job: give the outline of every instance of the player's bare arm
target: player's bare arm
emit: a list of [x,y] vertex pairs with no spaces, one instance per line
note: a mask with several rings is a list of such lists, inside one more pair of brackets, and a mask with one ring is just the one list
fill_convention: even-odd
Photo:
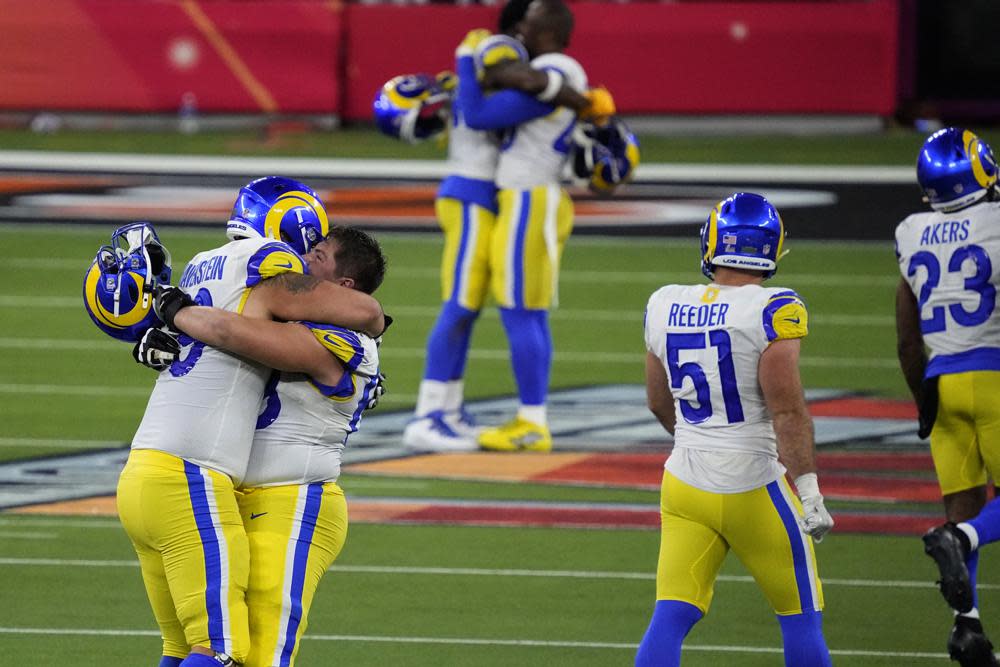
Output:
[[181,309],[174,318],[175,325],[184,332],[200,341],[212,346],[247,358],[277,370],[306,373],[323,384],[334,385],[339,381],[343,373],[342,365],[312,334],[304,325],[293,322],[280,322],[243,316],[217,308],[195,306]]
[[242,312],[249,317],[292,321],[303,320],[332,324],[363,332],[376,338],[385,330],[385,317],[380,303],[369,294],[308,275],[284,273],[264,281],[251,291]]
[[[550,74],[544,70],[535,69],[526,63],[511,61],[505,61],[489,68],[484,74],[483,87],[489,89],[499,89],[504,88],[516,90],[535,96],[543,92],[550,83]],[[548,101],[554,106],[564,106],[579,113],[588,109],[591,105],[591,100],[582,93],[569,86],[563,81],[554,97]]]
[[807,408],[798,367],[800,339],[782,339],[773,342],[762,354],[758,369],[758,378],[767,407],[772,419],[777,442],[779,457],[794,479],[804,474],[816,472],[813,436],[813,424]]
[[920,314],[916,298],[906,281],[901,279],[896,290],[896,316],[897,354],[905,380],[917,404],[922,402],[922,383],[927,363],[927,357],[920,327]]
[[658,357],[651,352],[647,352],[645,367],[647,405],[649,409],[668,432],[673,436],[676,423],[676,416],[673,397],[669,387],[669,379],[663,364]]

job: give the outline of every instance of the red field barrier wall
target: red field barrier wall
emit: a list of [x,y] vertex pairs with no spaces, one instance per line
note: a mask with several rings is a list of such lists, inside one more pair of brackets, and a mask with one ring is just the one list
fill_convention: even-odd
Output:
[[[348,119],[369,119],[374,92],[393,74],[452,68],[454,47],[471,27],[495,27],[497,7],[346,5],[330,0],[6,0],[0,21],[5,44],[0,51],[0,109],[145,112],[176,110],[185,91],[195,93],[200,110],[215,112],[337,113]],[[569,52],[583,64],[593,82],[610,87],[622,113],[667,114],[778,113],[893,114],[898,96],[899,0],[823,0],[812,2],[573,3],[577,26]]]
[[340,90],[342,13],[337,3],[308,0],[4,0],[0,26],[4,44],[0,51],[0,108],[131,112],[176,111],[185,92],[195,93],[199,109],[220,112],[334,113],[340,106]]

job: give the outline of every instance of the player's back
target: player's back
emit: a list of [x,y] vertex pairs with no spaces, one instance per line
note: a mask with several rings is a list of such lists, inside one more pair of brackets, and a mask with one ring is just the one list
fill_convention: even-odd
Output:
[[322,385],[303,373],[274,373],[265,392],[263,409],[257,423],[249,463],[243,483],[244,487],[255,487],[335,481],[339,476],[342,452],[348,438],[357,428],[377,380],[379,369],[378,349],[375,341],[367,335],[332,325],[303,322],[313,334],[344,366],[345,371],[337,386]]
[[460,105],[457,96],[453,99],[451,119],[448,135],[448,155],[446,166],[448,175],[454,175],[466,178],[490,181],[494,181],[499,155],[499,135],[495,132],[470,128],[464,121]]
[[923,338],[931,352],[926,376],[974,370],[1000,370],[1000,318],[996,313],[996,295],[1000,280],[1000,202],[984,202],[950,213],[934,211],[910,215],[896,228],[896,249],[901,272],[918,300]]
[[759,285],[730,286],[714,285],[668,285],[653,293],[647,305],[645,332],[647,348],[661,360],[667,372],[676,412],[675,444],[667,468],[685,482],[710,491],[733,492],[750,489],[773,481],[784,470],[778,463],[774,429],[757,376],[760,357],[773,340],[804,336],[807,325],[805,307],[794,292],[781,288],[766,288]]
[[[132,445],[133,449],[155,449],[226,474],[238,481],[244,473],[261,398],[269,370],[182,335],[180,358],[158,377]],[[186,267],[178,285],[199,304],[239,312],[250,289],[266,277],[289,271],[304,272],[302,259],[286,244],[268,239],[243,239],[197,254]]]
[[[497,171],[497,186],[506,189],[526,189],[560,182],[563,168],[572,145],[572,133],[576,123],[576,113],[566,107],[557,107],[552,113],[529,121],[509,130],[502,146]],[[579,63],[569,56],[561,53],[549,53],[537,57],[530,63],[533,68],[544,70],[556,70],[562,73],[566,84],[578,91],[584,91],[587,86],[587,77]]]

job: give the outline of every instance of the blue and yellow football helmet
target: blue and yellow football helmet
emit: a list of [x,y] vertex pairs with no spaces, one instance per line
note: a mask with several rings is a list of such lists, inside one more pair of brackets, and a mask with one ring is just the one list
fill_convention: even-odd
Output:
[[84,278],[83,291],[85,309],[98,328],[112,337],[125,341],[136,342],[148,328],[163,325],[153,310],[153,288],[159,284],[169,284],[171,276],[171,259],[169,251],[161,243],[152,225],[143,221],[124,225],[113,233],[110,244],[101,247]]
[[574,143],[573,166],[574,172],[579,178],[587,180],[589,189],[599,195],[611,195],[618,186],[631,180],[640,161],[639,142],[621,118],[613,117],[605,125],[601,126],[588,122],[580,122],[574,132]]
[[377,128],[386,135],[412,143],[434,137],[445,130],[448,120],[449,104],[454,86],[454,75],[443,73],[437,77],[422,73],[401,75],[387,81],[376,94],[373,104],[374,117]]
[[302,183],[292,179],[278,176],[269,176],[254,180],[240,190],[227,226],[227,236],[231,239],[261,237],[285,241],[302,256],[324,239],[329,232],[329,221],[324,206],[314,191]]
[[937,131],[926,140],[919,154],[917,162],[917,179],[932,209],[948,212],[973,204],[987,194],[989,190],[997,184],[998,174],[997,163],[988,144],[969,131],[954,126]]
[[784,255],[783,248],[785,229],[778,211],[761,194],[737,193],[718,203],[711,212],[701,231],[702,271],[707,277],[712,278],[715,266],[762,271],[765,279],[773,276],[777,269],[777,262]]

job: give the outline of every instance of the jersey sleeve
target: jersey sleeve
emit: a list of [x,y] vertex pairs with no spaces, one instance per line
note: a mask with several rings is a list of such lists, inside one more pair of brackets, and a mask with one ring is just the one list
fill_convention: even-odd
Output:
[[459,78],[459,84],[456,105],[461,117],[470,128],[478,130],[490,130],[510,127],[549,114],[556,108],[551,105],[546,104],[523,92],[511,90],[505,90],[486,96],[483,92],[477,78],[473,61],[470,56],[459,57],[456,68]]
[[806,307],[801,298],[793,291],[788,290],[772,294],[763,309],[762,321],[765,334],[769,343],[776,340],[787,339],[804,338],[808,333],[808,315]]
[[586,91],[588,84],[586,73],[580,64],[574,58],[562,53],[548,53],[537,57],[530,63],[533,68],[543,70],[554,70],[560,72],[568,85],[580,93]]
[[374,342],[368,337],[355,331],[334,325],[303,321],[302,324],[307,327],[317,340],[339,360],[347,371],[352,374],[373,375],[372,369],[377,369],[378,363]]
[[271,241],[263,245],[248,259],[246,287],[252,288],[264,280],[283,273],[290,273],[307,274],[308,270],[305,261],[288,245],[279,241]]

